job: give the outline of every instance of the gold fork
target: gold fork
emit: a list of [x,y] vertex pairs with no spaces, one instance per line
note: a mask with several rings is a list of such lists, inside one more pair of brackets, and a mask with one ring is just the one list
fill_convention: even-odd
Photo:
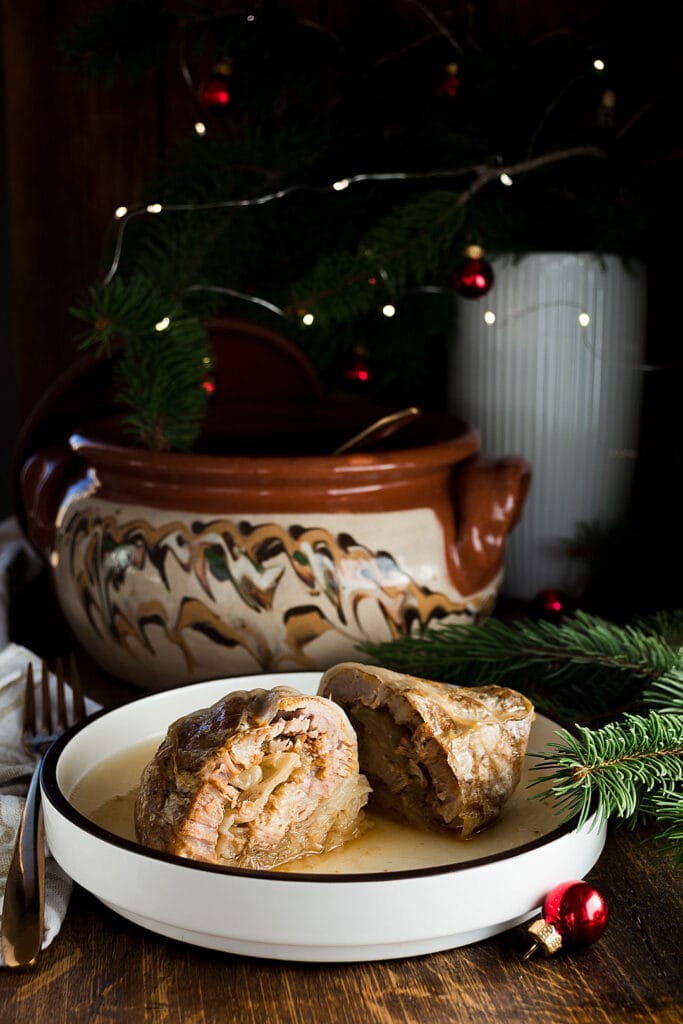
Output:
[[35,686],[32,664],[28,666],[24,699],[22,741],[27,752],[39,755],[31,780],[17,835],[12,859],[7,877],[1,924],[1,945],[5,966],[13,968],[32,967],[36,964],[42,943],[44,923],[45,862],[43,821],[40,800],[40,771],[43,757],[49,747],[67,727],[85,716],[85,705],[75,660],[70,658],[69,679],[73,696],[71,714],[67,708],[64,671],[61,659],[57,659],[55,667],[56,683],[56,699],[51,697],[47,662],[43,661],[41,672],[41,705],[40,722],[36,713]]

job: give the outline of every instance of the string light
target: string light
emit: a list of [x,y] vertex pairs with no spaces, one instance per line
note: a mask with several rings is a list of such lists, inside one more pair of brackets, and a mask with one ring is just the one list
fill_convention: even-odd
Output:
[[600,58],[596,58],[593,62],[593,66],[596,71],[604,71],[606,67],[605,61]]
[[[575,310],[579,311],[576,315],[577,322],[583,327],[587,326],[591,321],[591,317],[578,303],[562,300],[554,300],[541,302],[514,310],[496,313],[491,310],[486,310],[482,315],[484,322],[490,326],[495,323],[498,328],[505,329],[517,321],[530,315],[538,313],[543,310]],[[425,288],[415,290],[423,291],[434,290]]]
[[418,8],[433,25],[440,34],[444,36],[458,54],[462,56],[464,51],[452,34],[447,28],[444,23],[440,21],[430,8],[419,0],[407,0],[407,2]]
[[238,299],[243,300],[269,310],[284,319],[289,319],[288,313],[280,307],[258,296],[244,293],[224,286],[199,284],[189,286],[184,290],[189,292],[206,291],[229,296]]
[[[125,228],[132,217],[150,214],[181,212],[198,212],[225,209],[245,208],[268,204],[296,193],[305,192],[313,194],[326,194],[329,190],[329,186],[316,186],[301,184],[297,184],[250,199],[222,200],[204,203],[196,203],[192,202],[163,205],[156,203],[128,211],[129,216],[120,221],[111,263],[103,283],[109,284],[118,271],[122,251]],[[337,179],[347,183],[344,188],[358,183],[380,181],[416,181],[434,179],[460,177],[475,173],[482,174],[482,165],[477,164],[455,169],[420,172],[399,172],[358,174],[345,179]],[[265,299],[258,302],[268,308],[274,308]],[[244,293],[239,293],[239,297],[249,299]]]
[[509,187],[513,184],[513,180],[507,172],[502,172],[499,179],[502,184]]
[[[508,171],[522,175],[550,163],[576,156],[604,156],[604,152],[597,147],[573,147],[529,159],[503,170],[500,169],[500,158],[496,158],[496,167],[489,164],[475,164],[452,169],[415,172],[362,173],[346,178],[337,179],[331,186],[317,186],[296,184],[257,197],[201,203],[190,202],[171,204],[152,203],[132,210],[123,206],[117,208],[114,216],[118,223],[113,253],[109,268],[102,282],[106,287],[118,273],[122,253],[125,230],[131,218],[150,214],[157,215],[161,213],[213,211],[223,209],[249,208],[268,204],[296,193],[326,194],[331,189],[341,191],[355,184],[366,182],[419,181],[447,178],[456,178],[474,174],[475,178],[460,196],[459,204],[465,203],[478,191],[496,178],[512,178]],[[290,319],[290,313],[262,297],[222,286],[197,284],[186,287],[185,291],[209,291],[226,295],[260,306],[285,319]],[[394,316],[397,310],[391,303],[383,306],[382,313],[388,317]],[[415,292],[441,292],[447,289],[425,286],[411,290]],[[380,266],[377,271],[386,286],[390,284],[386,271]],[[314,322],[313,314],[307,314],[313,318],[306,322],[307,326]],[[372,257],[372,253],[366,252],[368,258]]]
[[197,121],[194,126],[195,133],[199,136],[204,136],[207,130],[204,122]]
[[310,326],[314,323],[315,319],[314,315],[311,313],[305,313],[301,318],[302,323],[306,326]]
[[170,318],[167,316],[161,319],[160,321],[155,324],[155,330],[158,332],[162,332],[166,330],[170,325]]

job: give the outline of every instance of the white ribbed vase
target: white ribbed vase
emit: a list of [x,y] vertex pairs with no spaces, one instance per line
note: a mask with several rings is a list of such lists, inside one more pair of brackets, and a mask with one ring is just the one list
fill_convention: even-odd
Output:
[[525,456],[532,464],[533,482],[522,520],[507,539],[503,593],[511,597],[532,598],[545,588],[559,588],[575,595],[580,590],[583,564],[568,554],[566,542],[575,537],[578,523],[609,525],[623,517],[630,495],[638,443],[645,336],[646,286],[644,267],[638,264],[626,266],[619,257],[559,252],[500,257],[492,261],[496,280],[489,294],[477,300],[459,299],[456,337],[450,365],[449,398],[450,411],[481,428],[484,453],[497,456],[512,453]]

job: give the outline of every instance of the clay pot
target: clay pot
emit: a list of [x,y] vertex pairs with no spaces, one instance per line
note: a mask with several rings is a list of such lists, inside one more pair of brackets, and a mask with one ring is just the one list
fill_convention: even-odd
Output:
[[231,418],[231,430],[208,438],[197,454],[157,454],[123,444],[114,419],[72,432],[66,442],[26,453],[18,473],[26,533],[47,558],[61,608],[80,643],[103,668],[123,679],[151,689],[164,689],[200,679],[281,670],[324,668],[343,659],[362,660],[356,645],[365,640],[389,640],[439,623],[475,621],[492,610],[501,579],[505,538],[521,514],[529,483],[529,467],[522,458],[482,459],[478,431],[452,417],[423,416],[377,450],[332,455],[339,443],[368,423],[368,408],[316,399],[293,406],[273,401],[256,403]]

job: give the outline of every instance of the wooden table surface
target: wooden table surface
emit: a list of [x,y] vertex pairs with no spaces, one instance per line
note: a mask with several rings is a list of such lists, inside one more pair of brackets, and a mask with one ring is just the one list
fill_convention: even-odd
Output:
[[676,1024],[682,1020],[678,989],[681,965],[681,881],[632,835],[620,830],[610,835],[604,853],[589,878],[607,899],[610,911],[608,930],[596,944],[580,952],[522,961],[529,942],[523,927],[471,946],[415,958],[359,964],[315,965],[252,959],[191,947],[143,930],[106,909],[81,888],[75,889],[64,927],[32,972],[16,973],[0,970],[0,1020],[2,1024],[100,1022],[179,1024],[233,1024],[427,1024],[534,1021],[538,1024],[614,1024],[618,1022]]
[[[588,878],[606,898],[611,916],[606,932],[596,944],[581,951],[522,960],[530,942],[523,926],[474,945],[426,956],[369,963],[315,965],[253,959],[193,947],[153,934],[121,918],[76,885],[62,930],[32,971],[16,973],[0,968],[0,1024],[104,1022],[171,1024],[347,1024],[429,1024],[532,1021],[538,1024],[615,1024],[619,1022],[672,1024],[681,1022],[680,981],[682,954],[683,869],[675,872],[669,860],[659,859],[640,834],[612,828],[602,856]],[[140,692],[103,678],[85,664],[87,692],[103,704],[120,704]]]

